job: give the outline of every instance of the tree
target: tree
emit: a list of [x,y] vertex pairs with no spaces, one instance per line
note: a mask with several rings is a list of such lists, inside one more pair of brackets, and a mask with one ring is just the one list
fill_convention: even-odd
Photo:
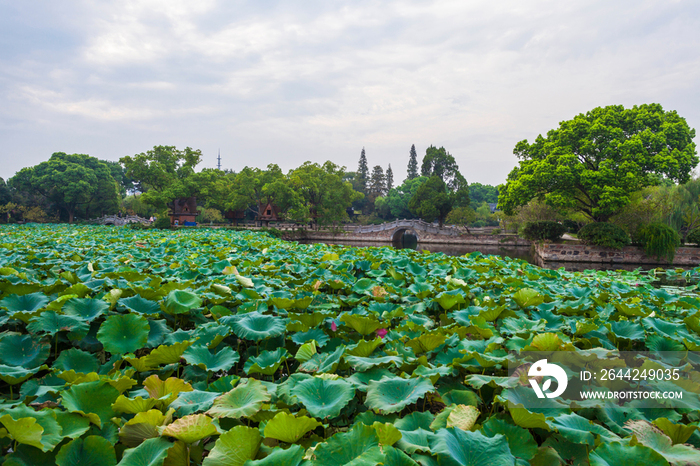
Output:
[[177,150],[175,146],[155,146],[152,150],[132,156],[121,157],[120,162],[126,167],[126,175],[137,183],[143,193],[143,201],[160,209],[164,209],[170,201],[182,197],[189,197],[197,194],[197,186],[192,179],[194,168],[201,160],[202,155],[200,150],[194,150],[188,146],[183,150]]
[[674,111],[665,112],[660,104],[645,104],[627,109],[620,105],[600,107],[560,123],[558,128],[549,131],[546,138],[539,135],[533,144],[524,139],[515,146],[514,153],[520,160],[519,165],[510,172],[505,186],[499,187],[499,206],[510,216],[518,206],[526,205],[532,198],[538,198],[559,209],[571,209],[579,211],[594,221],[604,222],[630,202],[632,193],[645,187],[658,184],[665,178],[681,183],[688,181],[691,172],[698,162],[695,145],[692,140],[696,132]]
[[374,194],[375,196],[379,196],[383,195],[386,191],[386,178],[383,170],[381,166],[377,165],[373,167],[373,168],[368,190],[369,194]]
[[479,204],[483,202],[492,203],[498,203],[498,190],[495,186],[480,184],[482,183],[469,183],[469,194],[471,202],[475,204]]
[[411,145],[410,153],[407,174],[407,181],[419,177],[418,169],[417,154],[415,149],[415,145]]
[[61,152],[53,153],[50,159],[35,166],[22,169],[11,180],[14,187],[21,191],[38,193],[55,206],[66,211],[69,223],[73,222],[77,209],[83,206],[87,218],[91,205],[99,211],[115,211],[118,207],[119,198],[118,185],[112,176],[110,168],[104,163],[96,158],[83,154],[68,154]]
[[394,218],[411,219],[416,217],[411,211],[408,206],[411,199],[415,194],[419,187],[429,179],[425,177],[417,177],[417,178],[405,180],[403,184],[388,191],[386,196],[382,197],[378,197],[375,201],[375,208],[383,218]]
[[386,182],[386,190],[387,192],[393,188],[393,172],[391,168],[391,165],[389,164],[385,174]]
[[7,184],[4,179],[0,177],[0,205],[3,205],[9,203],[12,199],[11,191],[10,190]]
[[458,166],[453,156],[446,151],[444,147],[437,148],[431,145],[427,150],[422,162],[421,171],[421,175],[426,177],[437,176],[446,184],[449,190],[456,191],[459,189],[468,189],[464,178],[459,171]]
[[359,161],[358,166],[357,175],[357,184],[355,189],[363,193],[363,194],[367,194],[367,186],[369,179],[369,170],[366,156],[364,147],[363,147]]
[[445,219],[454,206],[454,201],[451,197],[446,184],[437,175],[433,175],[423,184],[418,189],[409,202],[409,207],[411,211],[427,222],[432,222],[437,219],[441,228],[444,223]]
[[269,164],[266,170],[255,168],[246,167],[239,172],[230,186],[230,190],[226,199],[225,208],[235,210],[244,210],[249,209],[255,216],[259,215],[259,209],[264,207],[269,203],[275,204],[276,200],[276,191],[272,191],[266,187],[284,178],[284,174],[278,165],[274,164]]

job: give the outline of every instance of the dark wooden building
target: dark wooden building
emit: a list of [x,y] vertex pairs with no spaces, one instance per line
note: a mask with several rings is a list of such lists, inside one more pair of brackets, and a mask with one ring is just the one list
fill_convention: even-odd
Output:
[[233,210],[229,209],[224,213],[224,217],[229,220],[232,224],[237,226],[239,222],[245,219],[245,210]]
[[196,197],[192,196],[187,198],[178,198],[168,204],[170,211],[169,213],[171,225],[178,225],[195,224],[196,220],[196,216],[200,213],[197,209]]
[[259,212],[256,221],[259,226],[269,226],[269,221],[280,221],[282,220],[279,214],[280,210],[278,207],[270,203],[264,206],[260,206]]

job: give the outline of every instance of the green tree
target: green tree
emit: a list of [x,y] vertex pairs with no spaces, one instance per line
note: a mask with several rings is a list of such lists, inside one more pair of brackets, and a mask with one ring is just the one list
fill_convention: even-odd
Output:
[[414,213],[427,222],[432,222],[437,219],[441,228],[444,223],[445,219],[453,207],[455,201],[451,197],[446,184],[439,176],[433,175],[424,183],[418,188],[415,194],[409,202],[409,209]]
[[390,164],[389,164],[385,174],[386,184],[386,190],[387,192],[393,188],[393,182],[394,184],[393,175],[393,171]]
[[225,208],[235,210],[250,210],[255,216],[259,215],[259,209],[263,208],[269,203],[276,204],[276,191],[265,188],[270,185],[284,178],[284,174],[278,165],[270,163],[265,171],[258,168],[245,167],[235,176],[235,180],[231,185],[227,198]]
[[377,165],[373,167],[373,168],[368,190],[369,194],[374,194],[375,196],[379,196],[383,195],[386,191],[386,178],[383,170],[381,166]]
[[194,168],[201,160],[202,155],[200,150],[194,150],[188,146],[183,150],[179,150],[174,146],[155,146],[152,150],[132,156],[126,156],[120,159],[126,170],[126,175],[134,181],[143,193],[143,201],[160,209],[165,209],[168,203],[179,197],[189,197],[197,194],[198,189],[192,178]]
[[360,157],[356,174],[357,178],[357,182],[355,188],[358,191],[367,194],[367,190],[369,179],[369,171],[368,164],[364,147],[363,148]]
[[471,202],[475,204],[479,204],[483,202],[492,203],[498,203],[498,190],[495,186],[480,184],[482,183],[469,183],[469,194]]
[[688,181],[691,172],[698,162],[695,145],[692,140],[696,132],[674,111],[665,112],[660,104],[646,104],[626,109],[620,105],[597,108],[560,123],[559,127],[548,132],[546,139],[540,135],[531,145],[526,139],[515,146],[514,153],[520,160],[519,165],[510,172],[505,186],[499,187],[499,206],[508,214],[513,213],[516,207],[527,204],[532,198],[538,198],[557,208],[578,210],[594,221],[606,221],[631,201],[631,194],[644,187],[658,184],[663,177],[680,183]]
[[10,189],[4,179],[0,177],[0,205],[3,205],[9,203],[12,199],[12,195]]
[[419,176],[418,169],[417,155],[415,145],[412,145],[410,151],[408,166],[407,175],[407,180],[415,179]]
[[415,194],[419,187],[429,179],[425,177],[416,177],[418,178],[408,179],[401,185],[388,191],[386,196],[375,199],[375,208],[382,218],[392,218],[411,219],[416,217],[411,211],[408,206],[411,199]]

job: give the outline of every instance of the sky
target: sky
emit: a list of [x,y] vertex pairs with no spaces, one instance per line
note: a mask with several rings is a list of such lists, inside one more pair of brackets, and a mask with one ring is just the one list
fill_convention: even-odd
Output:
[[428,146],[446,147],[469,182],[499,185],[518,162],[512,151],[518,140],[533,140],[564,121],[599,106],[656,103],[683,116],[691,127],[700,130],[700,2],[665,0],[588,0],[572,2],[542,0],[456,1],[338,1],[94,0],[35,0],[23,2],[0,0],[0,177],[7,179],[20,169],[47,160],[53,152],[83,153],[109,161],[144,152],[158,144],[201,149],[204,159],[197,169],[215,167],[220,150],[222,168],[264,167],[274,162],[286,172],[307,161],[323,163],[326,159],[355,171],[363,146],[370,166],[392,167],[396,183],[405,179],[410,147],[414,143],[420,160]]

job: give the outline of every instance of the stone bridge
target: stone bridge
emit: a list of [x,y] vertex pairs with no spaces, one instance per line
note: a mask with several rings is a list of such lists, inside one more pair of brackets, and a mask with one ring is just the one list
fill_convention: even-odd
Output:
[[120,217],[116,215],[104,215],[106,216],[93,220],[93,222],[98,224],[107,225],[122,226],[131,223],[140,223],[146,225],[150,224],[150,220],[137,216],[130,215]]
[[449,227],[440,228],[436,225],[425,222],[419,219],[415,219],[405,220],[398,219],[392,222],[389,222],[378,225],[372,225],[353,227],[349,227],[348,230],[353,231],[356,235],[383,236],[387,239],[393,242],[400,241],[403,235],[407,233],[414,235],[420,241],[420,234],[427,234],[459,237],[460,232],[457,228]]

